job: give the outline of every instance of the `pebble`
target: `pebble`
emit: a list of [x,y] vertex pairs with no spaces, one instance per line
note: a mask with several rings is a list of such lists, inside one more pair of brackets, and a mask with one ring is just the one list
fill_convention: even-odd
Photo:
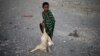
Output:
[[65,43],[67,41],[64,40],[63,42]]

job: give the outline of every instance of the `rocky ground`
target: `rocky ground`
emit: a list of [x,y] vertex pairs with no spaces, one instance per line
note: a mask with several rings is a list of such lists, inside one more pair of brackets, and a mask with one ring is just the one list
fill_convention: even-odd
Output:
[[[0,0],[0,56],[100,56],[100,20],[100,0]],[[36,45],[40,43],[40,41],[41,33],[39,28],[39,24],[42,20],[42,16],[41,15],[42,9],[41,5],[43,1],[48,1],[50,4],[50,8],[54,15],[56,20],[56,22],[54,34],[53,40],[55,44],[52,49],[52,53],[45,53],[38,51],[35,53],[29,53],[29,51],[30,49],[35,47]],[[73,34],[76,29],[78,36],[77,38],[77,36],[73,36]],[[68,36],[71,34],[72,34],[72,36]]]

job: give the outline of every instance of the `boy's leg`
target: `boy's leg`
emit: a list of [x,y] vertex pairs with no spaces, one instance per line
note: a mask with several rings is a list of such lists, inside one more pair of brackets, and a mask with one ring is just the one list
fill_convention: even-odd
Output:
[[52,41],[53,32],[52,32],[50,33],[49,34],[49,35]]
[[51,39],[52,40],[54,29],[54,28],[50,31],[49,35]]
[[47,33],[49,36],[52,41],[53,32],[48,31]]

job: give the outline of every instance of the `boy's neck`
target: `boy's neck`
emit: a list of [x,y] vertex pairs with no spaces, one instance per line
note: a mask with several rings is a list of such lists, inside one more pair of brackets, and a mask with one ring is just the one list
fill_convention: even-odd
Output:
[[46,11],[43,11],[46,13],[50,10]]

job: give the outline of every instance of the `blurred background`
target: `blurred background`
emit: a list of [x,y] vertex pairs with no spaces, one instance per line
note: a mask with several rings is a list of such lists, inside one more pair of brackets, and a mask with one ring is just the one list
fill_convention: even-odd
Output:
[[[100,0],[0,0],[0,56],[100,56]],[[39,24],[42,20],[42,11],[43,11],[42,7],[42,3],[45,2],[45,1],[50,3],[50,9],[52,12],[55,18],[56,22],[54,33],[53,40],[55,44],[52,49],[52,53],[43,53],[39,51],[38,51],[35,53],[29,53],[29,51],[30,49],[35,47],[36,45],[40,43],[41,32],[39,26]],[[76,35],[76,36],[73,35],[77,34]]]

